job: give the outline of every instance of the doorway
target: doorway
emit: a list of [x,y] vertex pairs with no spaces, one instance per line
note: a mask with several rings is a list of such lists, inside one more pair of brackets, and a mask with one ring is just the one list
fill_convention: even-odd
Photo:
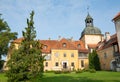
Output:
[[66,69],[67,67],[67,62],[63,62],[63,68]]

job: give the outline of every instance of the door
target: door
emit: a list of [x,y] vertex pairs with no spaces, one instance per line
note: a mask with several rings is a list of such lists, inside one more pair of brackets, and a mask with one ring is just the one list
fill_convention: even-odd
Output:
[[63,68],[67,68],[67,62],[63,62]]

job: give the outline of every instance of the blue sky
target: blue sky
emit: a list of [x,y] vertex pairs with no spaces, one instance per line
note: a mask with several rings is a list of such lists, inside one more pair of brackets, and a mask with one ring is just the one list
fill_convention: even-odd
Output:
[[21,37],[22,37],[22,32],[27,25],[26,23],[26,19],[29,18],[29,15],[32,10],[34,10],[35,11],[34,20],[37,33],[37,39],[47,39],[49,38],[54,39],[58,39],[58,36],[69,38],[73,37],[77,41],[80,37],[82,31],[85,27],[85,23],[84,21],[88,11],[87,10],[87,6],[89,6],[89,12],[92,17],[93,17],[94,21],[94,26],[95,26],[101,29],[102,33],[109,32],[112,34],[116,33],[115,32],[115,27],[113,22],[111,21],[114,16],[119,12],[120,12],[120,0],[0,0],[0,13],[2,13],[2,17],[8,24],[13,32],[18,32],[18,38]]

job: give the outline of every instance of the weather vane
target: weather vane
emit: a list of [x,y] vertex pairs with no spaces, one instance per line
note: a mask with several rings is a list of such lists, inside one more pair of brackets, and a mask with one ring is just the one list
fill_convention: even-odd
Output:
[[89,14],[89,4],[87,7],[87,11]]

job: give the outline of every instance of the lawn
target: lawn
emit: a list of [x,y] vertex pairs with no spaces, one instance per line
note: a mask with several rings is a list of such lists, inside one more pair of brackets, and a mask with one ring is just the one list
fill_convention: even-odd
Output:
[[[60,74],[48,73],[44,73],[44,74],[43,78],[38,81],[39,80],[35,80],[31,82],[120,82],[120,72],[111,72],[103,71],[99,71],[95,73],[83,72],[85,73],[79,73],[77,74],[73,72],[74,73],[64,74]],[[8,82],[6,80],[8,79],[3,75],[5,74],[0,74],[0,82]]]

